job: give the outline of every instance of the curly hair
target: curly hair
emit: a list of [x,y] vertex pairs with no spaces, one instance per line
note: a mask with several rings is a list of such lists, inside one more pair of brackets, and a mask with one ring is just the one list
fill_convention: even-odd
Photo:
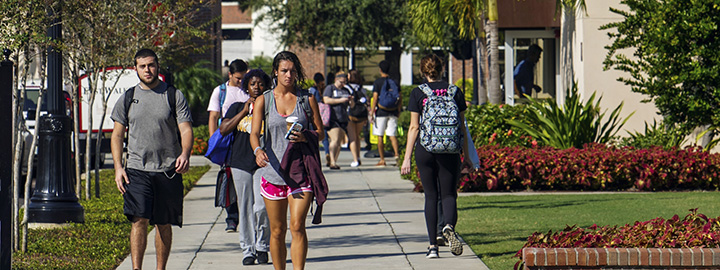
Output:
[[254,77],[256,77],[260,78],[263,82],[265,86],[265,90],[270,89],[272,88],[272,84],[271,86],[272,81],[270,77],[261,69],[253,69],[249,71],[243,76],[243,77],[241,81],[241,89],[242,89],[247,92],[248,88],[249,81]]

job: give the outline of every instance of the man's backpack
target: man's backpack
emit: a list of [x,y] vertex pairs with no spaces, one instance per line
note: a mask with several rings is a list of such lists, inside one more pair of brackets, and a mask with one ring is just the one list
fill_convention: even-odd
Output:
[[382,109],[388,111],[393,111],[398,109],[399,105],[400,94],[400,90],[396,82],[390,78],[386,78],[385,82],[382,87],[378,97],[378,106]]
[[424,106],[421,118],[420,129],[420,143],[430,153],[461,153],[462,132],[459,129],[458,107],[454,99],[454,97],[458,90],[457,86],[451,84],[448,88],[446,93],[437,93],[430,88],[426,83],[418,86],[428,98]]

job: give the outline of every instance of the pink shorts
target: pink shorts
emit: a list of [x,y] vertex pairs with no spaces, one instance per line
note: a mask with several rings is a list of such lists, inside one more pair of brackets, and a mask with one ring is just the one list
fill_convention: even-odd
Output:
[[277,185],[267,182],[265,178],[262,178],[261,187],[261,195],[265,198],[269,200],[280,200],[287,199],[290,195],[301,193],[308,192],[312,193],[312,189],[310,184],[299,188],[291,188],[287,185]]

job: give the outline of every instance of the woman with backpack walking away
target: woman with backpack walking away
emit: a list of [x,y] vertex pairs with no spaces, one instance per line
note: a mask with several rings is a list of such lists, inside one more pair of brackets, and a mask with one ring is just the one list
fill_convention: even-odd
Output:
[[424,208],[426,225],[430,244],[426,258],[439,258],[438,252],[437,233],[436,229],[438,217],[437,201],[439,196],[442,202],[442,213],[445,223],[442,232],[450,246],[451,253],[456,256],[462,254],[462,245],[454,229],[457,219],[457,181],[460,175],[461,165],[460,152],[465,154],[464,162],[468,163],[468,146],[463,137],[467,137],[465,126],[464,112],[467,108],[464,97],[464,93],[457,87],[442,80],[443,62],[437,55],[430,55],[422,58],[420,64],[421,71],[427,82],[414,89],[410,95],[408,106],[411,116],[405,155],[401,168],[401,174],[410,174],[411,156],[414,148],[416,163],[424,190],[425,200]]

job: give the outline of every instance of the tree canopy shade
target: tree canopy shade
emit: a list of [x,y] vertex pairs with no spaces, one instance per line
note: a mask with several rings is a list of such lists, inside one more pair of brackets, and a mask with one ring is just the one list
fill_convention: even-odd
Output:
[[[608,33],[613,43],[606,47],[609,51],[604,62],[606,69],[612,68],[627,72],[630,76],[617,79],[631,86],[632,91],[650,96],[643,102],[653,101],[666,122],[677,124],[686,131],[699,126],[708,125],[720,127],[720,3],[716,0],[624,0],[620,2],[628,7],[627,11],[614,8],[611,11],[624,17],[623,21],[603,25],[600,30],[612,29],[616,31]],[[627,49],[631,49],[632,55],[626,55]]]
[[351,48],[363,47],[374,48],[381,46],[390,46],[394,43],[401,44],[409,25],[406,17],[404,1],[396,0],[289,0],[285,1],[275,0],[250,0],[240,2],[242,8],[254,7],[253,8],[268,7],[268,12],[261,15],[261,19],[268,19],[271,23],[271,29],[278,33],[280,42],[284,45],[294,45],[314,47],[321,46],[335,46]]

